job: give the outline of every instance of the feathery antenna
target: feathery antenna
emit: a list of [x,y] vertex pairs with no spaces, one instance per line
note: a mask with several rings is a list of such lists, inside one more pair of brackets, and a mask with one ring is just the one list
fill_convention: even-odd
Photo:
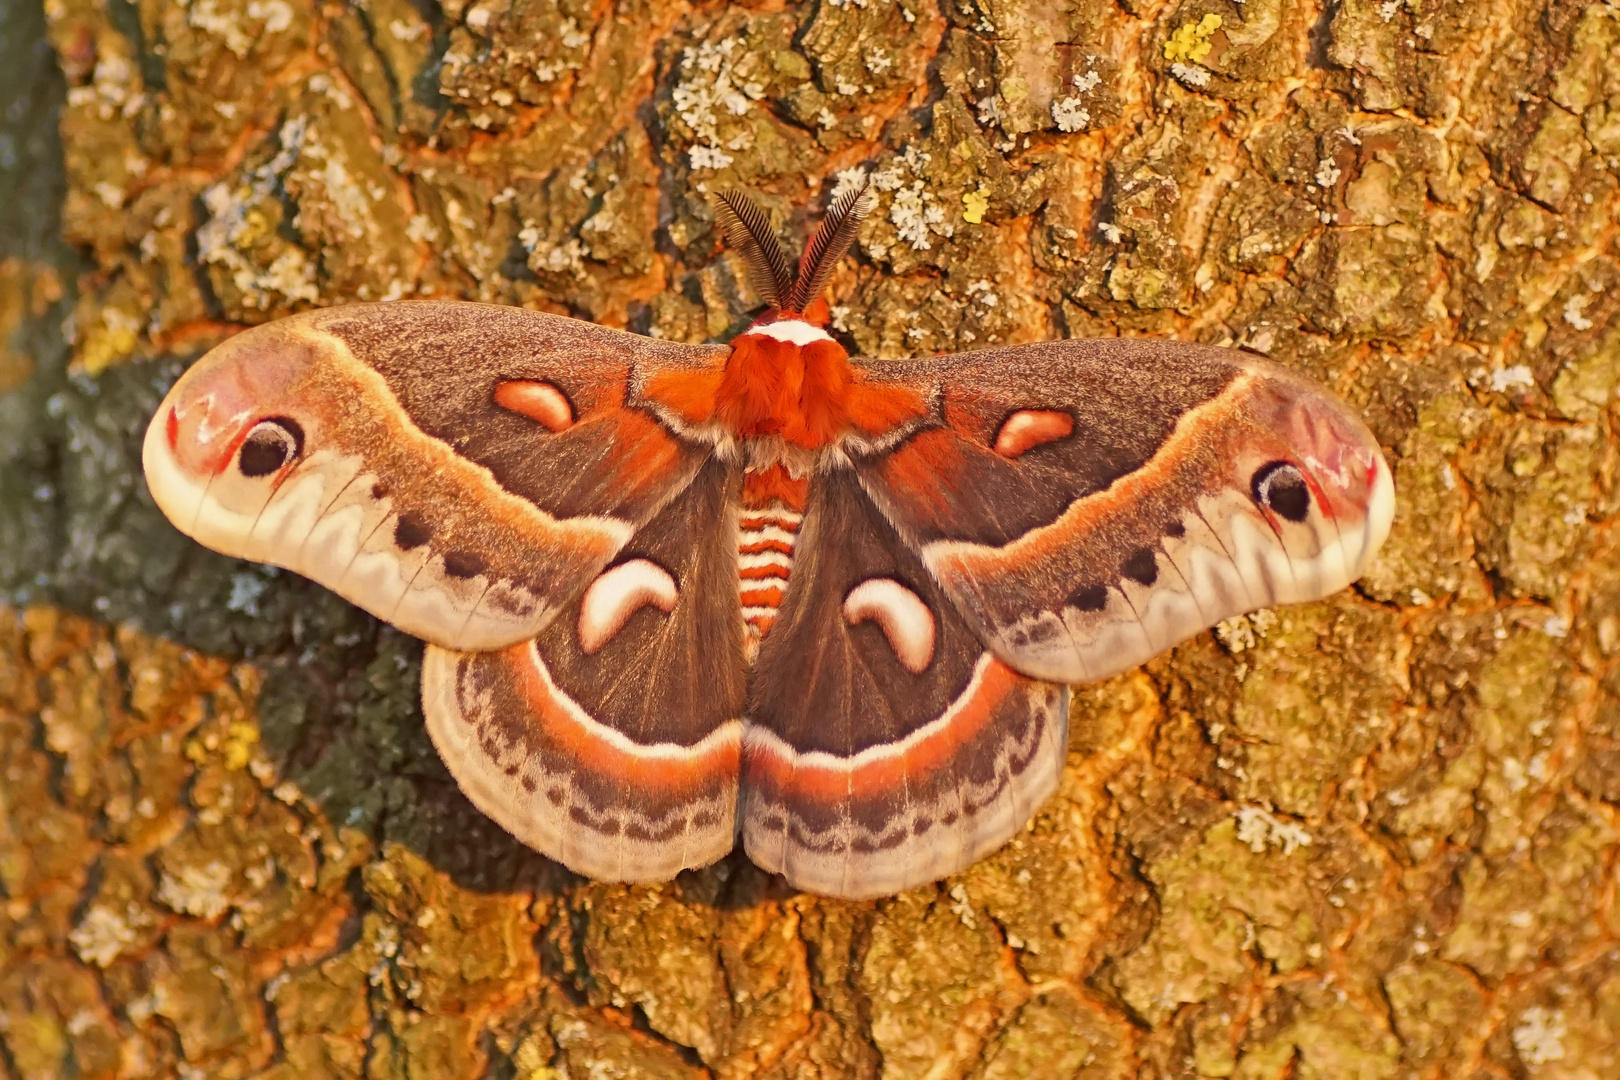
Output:
[[800,312],[821,293],[835,265],[854,241],[861,222],[872,207],[874,201],[869,196],[870,179],[863,179],[859,186],[851,188],[833,201],[817,231],[807,245],[801,258],[796,279],[780,307],[784,310]]
[[768,215],[745,193],[732,189],[718,192],[713,197],[714,211],[728,244],[743,257],[750,282],[755,291],[772,306],[780,309],[793,286],[793,276],[788,256],[770,223]]

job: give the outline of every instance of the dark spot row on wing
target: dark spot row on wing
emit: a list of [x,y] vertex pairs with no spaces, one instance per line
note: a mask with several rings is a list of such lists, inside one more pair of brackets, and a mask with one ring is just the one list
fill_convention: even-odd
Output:
[[426,544],[432,538],[432,528],[423,518],[416,514],[407,512],[399,515],[396,522],[394,533],[395,544],[400,550],[409,551]]
[[[394,527],[394,542],[401,551],[409,551],[427,544],[435,534],[432,526],[420,515],[410,512],[399,514]],[[488,560],[471,552],[452,550],[443,555],[444,570],[448,576],[463,579],[475,577],[488,568]]]
[[465,579],[477,576],[487,568],[487,560],[473,553],[457,551],[450,551],[443,556],[445,571],[450,577]]
[[[1121,570],[1121,576],[1144,586],[1152,586],[1158,579],[1158,549],[1154,546],[1143,546],[1135,549],[1124,561]],[[1105,610],[1108,601],[1109,587],[1106,583],[1087,583],[1074,590],[1067,600],[1067,606],[1081,612],[1095,612]],[[1185,535],[1185,528],[1177,524],[1174,531],[1166,530],[1172,536]]]

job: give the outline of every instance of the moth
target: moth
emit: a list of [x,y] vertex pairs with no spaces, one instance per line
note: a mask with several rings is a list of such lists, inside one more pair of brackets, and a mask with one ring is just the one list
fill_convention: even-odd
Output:
[[592,879],[648,882],[718,860],[740,839],[752,861],[802,889],[844,897],[880,897],[962,870],[1009,839],[1056,788],[1065,758],[1070,685],[1118,674],[1230,616],[1339,591],[1363,573],[1391,526],[1392,477],[1368,428],[1326,388],[1238,350],[1158,340],[1064,340],[905,360],[852,357],[828,332],[824,285],[871,203],[863,188],[834,199],[795,269],[765,214],[742,192],[717,196],[715,216],[768,310],[729,344],[678,344],[512,307],[433,301],[361,304],[305,312],[242,332],[205,355],[170,390],[144,437],[144,470],[155,501],[179,529],[217,551],[298,571],[426,643],[421,700],[430,737],[467,798],[522,842]]

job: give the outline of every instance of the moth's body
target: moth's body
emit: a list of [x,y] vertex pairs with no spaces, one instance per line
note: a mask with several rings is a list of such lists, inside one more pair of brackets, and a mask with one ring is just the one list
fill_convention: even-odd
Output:
[[877,896],[955,871],[1002,843],[1055,787],[1064,757],[1068,684],[1111,676],[1234,613],[1332,593],[1357,577],[1387,532],[1393,504],[1388,470],[1364,426],[1328,393],[1269,364],[1221,349],[1147,341],[1071,341],[900,362],[853,359],[824,329],[815,296],[831,241],[808,253],[792,298],[726,346],[675,345],[518,309],[449,303],[367,305],[306,313],[237,336],[194,367],[171,392],[149,430],[144,458],[152,493],[172,521],[211,547],[301,571],[430,644],[424,662],[423,707],[435,743],[468,797],[520,839],[594,878],[654,880],[723,856],[740,833],[752,859],[803,887],[844,896]]
[[911,394],[871,390],[851,365],[847,351],[824,329],[825,311],[763,319],[734,339],[723,369],[706,377],[690,375],[648,387],[678,408],[678,423],[695,437],[711,439],[718,455],[743,463],[738,552],[739,594],[746,626],[745,655],[751,664],[782,603],[791,574],[794,545],[807,507],[810,478],[823,468],[821,457],[847,440],[863,442],[892,428],[897,420],[920,413],[924,405]]

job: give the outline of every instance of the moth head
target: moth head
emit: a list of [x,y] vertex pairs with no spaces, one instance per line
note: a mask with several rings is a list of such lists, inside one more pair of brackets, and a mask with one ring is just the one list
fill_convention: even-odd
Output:
[[160,508],[182,531],[233,550],[228,536],[201,537],[197,531],[230,518],[253,519],[284,480],[311,452],[322,428],[316,412],[307,407],[309,374],[316,364],[321,342],[303,337],[296,319],[250,329],[215,348],[189,369],[170,391],[149,425],[143,449],[143,462],[150,489]]

